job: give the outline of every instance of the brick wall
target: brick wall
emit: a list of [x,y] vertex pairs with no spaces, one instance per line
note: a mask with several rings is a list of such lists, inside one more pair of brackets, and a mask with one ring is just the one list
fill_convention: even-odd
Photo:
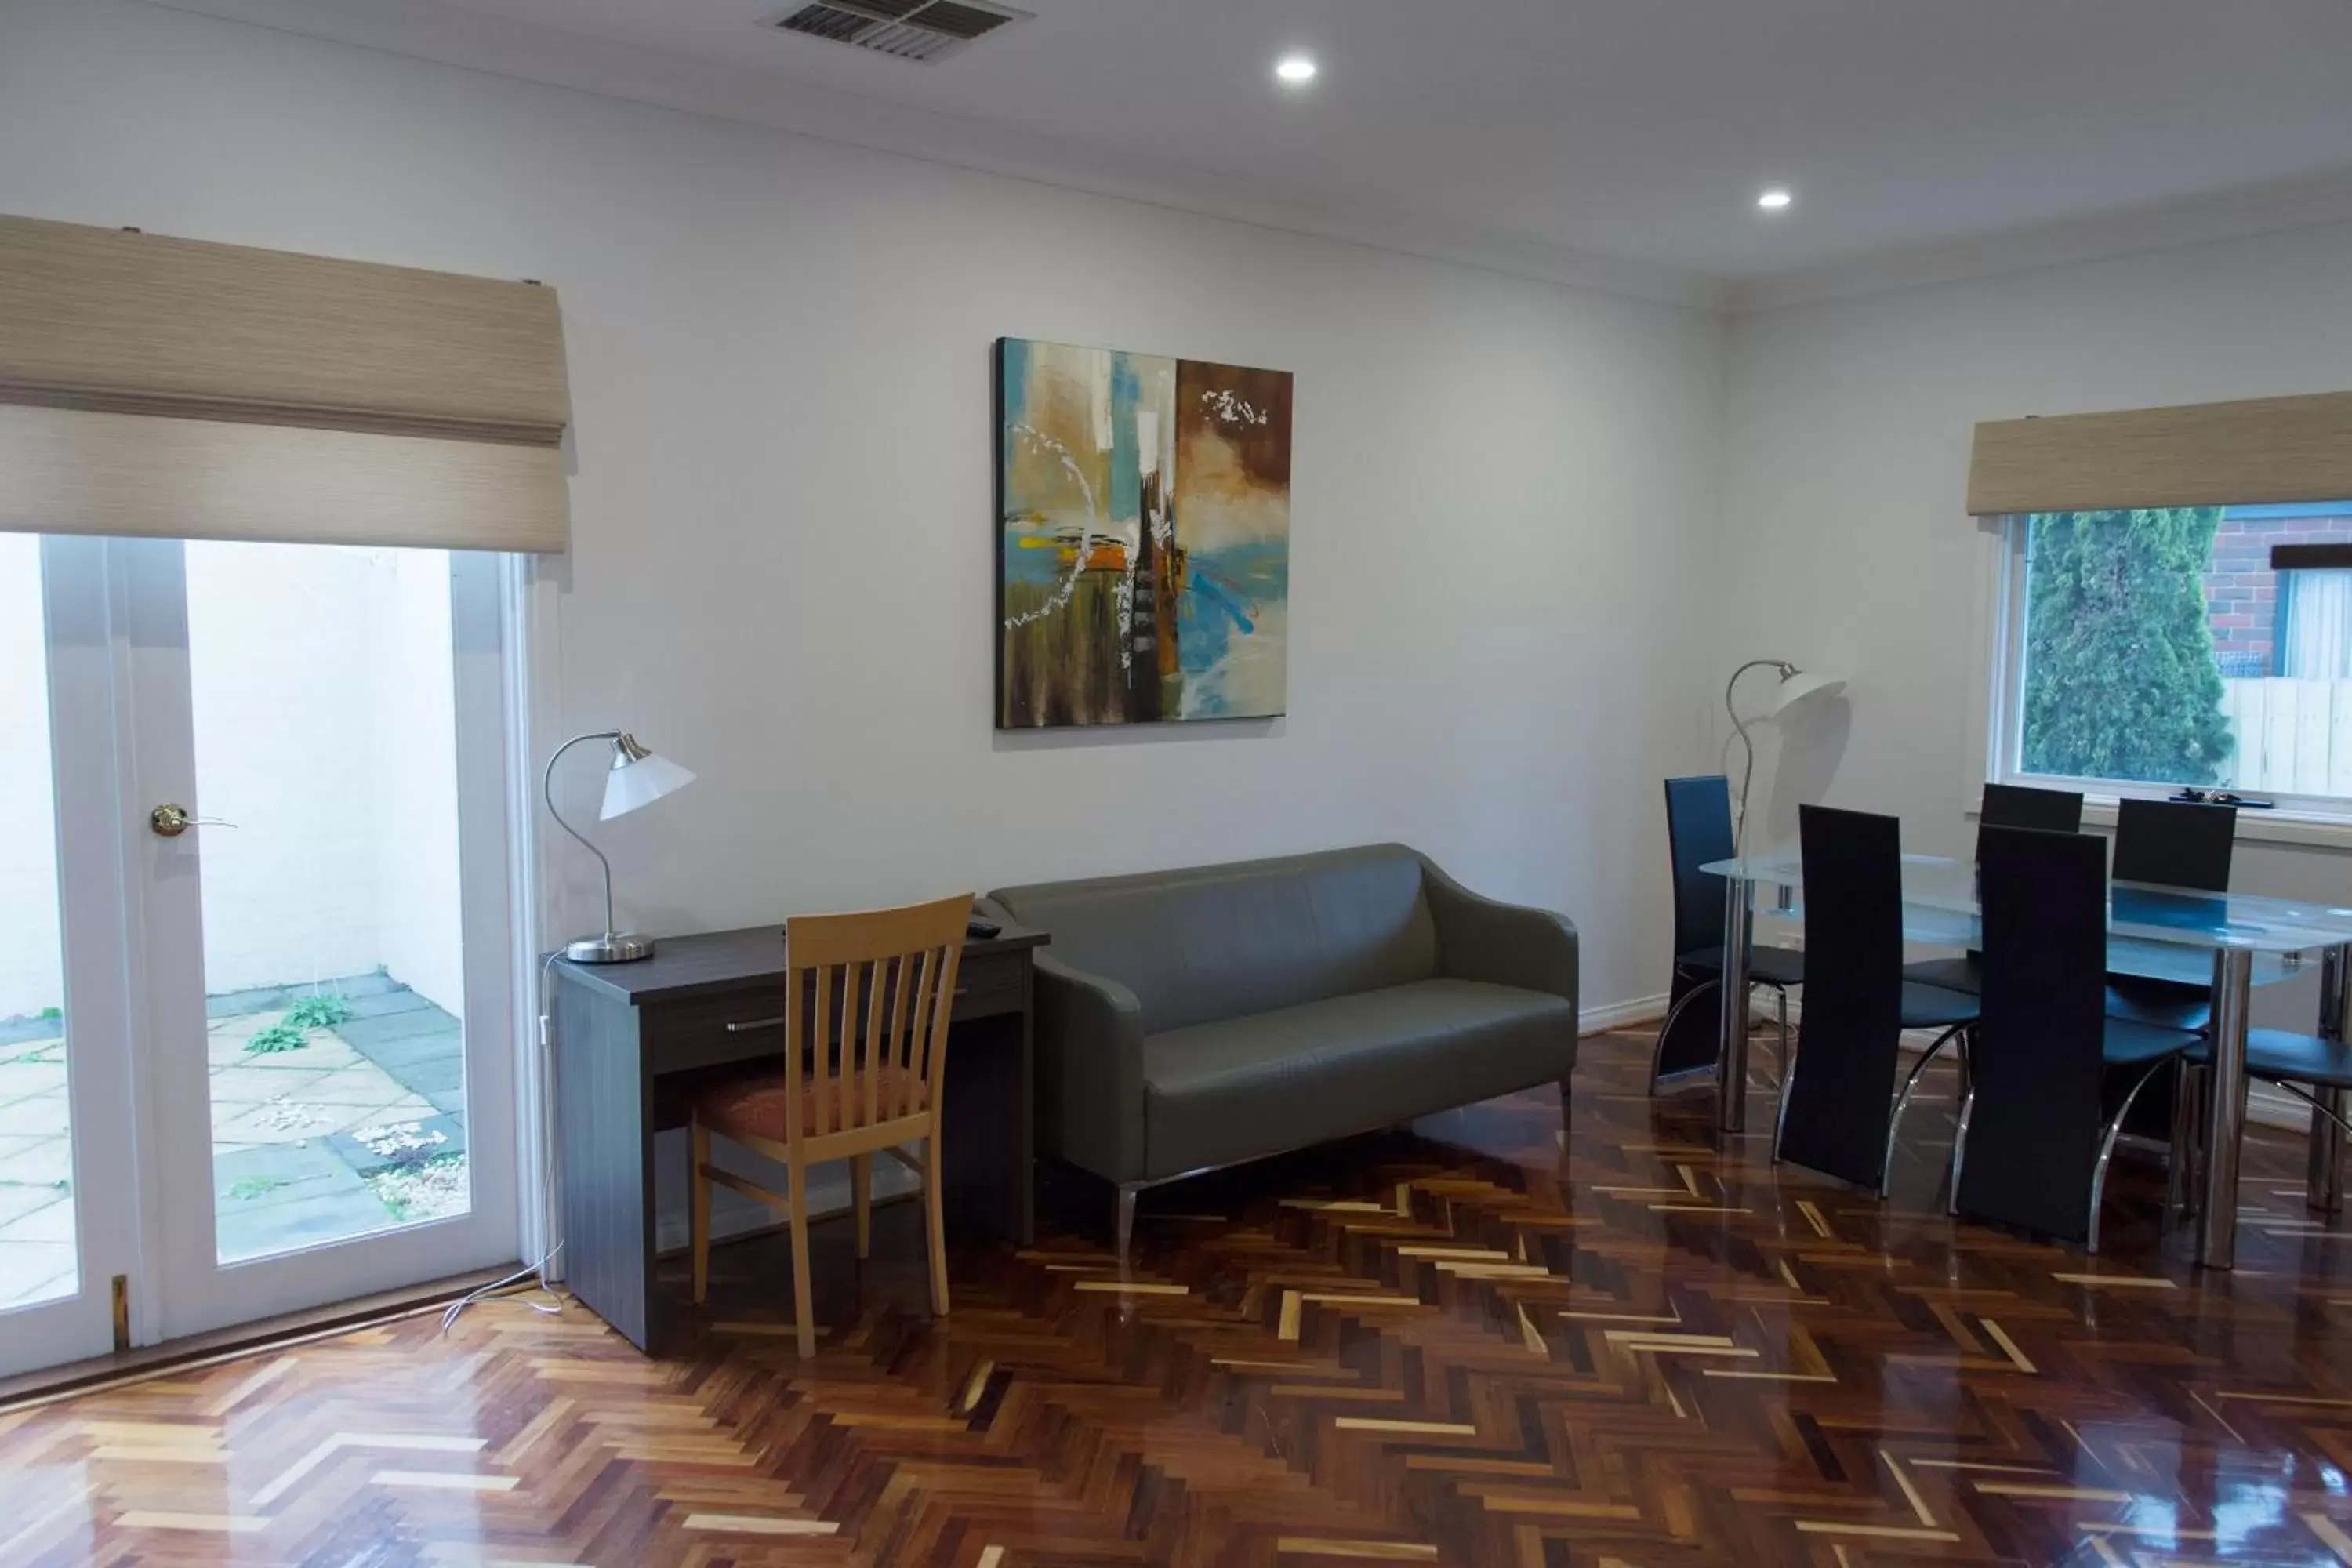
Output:
[[2352,511],[2343,516],[2276,519],[2225,518],[2217,535],[2205,584],[2209,618],[2223,675],[2229,678],[2267,676],[2273,673],[2278,607],[2278,581],[2268,562],[2273,545],[2352,542]]

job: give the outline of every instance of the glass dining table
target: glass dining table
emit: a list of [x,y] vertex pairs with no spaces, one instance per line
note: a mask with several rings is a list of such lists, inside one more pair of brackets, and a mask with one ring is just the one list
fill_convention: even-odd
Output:
[[[2321,1033],[2339,1040],[2352,1025],[2352,906],[2116,881],[2109,885],[2109,973],[2209,985],[2211,993],[2211,1052],[2207,1148],[2197,1242],[2198,1261],[2209,1268],[2233,1268],[2240,1157],[2245,1107],[2245,1055],[2252,990],[2301,973],[2316,954],[2322,972]],[[1790,919],[1802,916],[1803,879],[1800,858],[1786,850],[1707,863],[1701,869],[1727,879],[1717,1066],[1718,1129],[1729,1135],[1746,1131],[1748,1036],[1748,952],[1760,891],[1766,912]],[[1906,855],[1902,868],[1904,935],[1909,942],[1972,950],[1983,946],[1974,866],[1948,858]]]

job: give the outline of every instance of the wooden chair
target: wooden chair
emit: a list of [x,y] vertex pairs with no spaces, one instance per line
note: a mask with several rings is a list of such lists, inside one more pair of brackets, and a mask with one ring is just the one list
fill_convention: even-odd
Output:
[[[798,1347],[803,1357],[814,1353],[807,1203],[808,1171],[816,1164],[845,1159],[851,1161],[858,1258],[869,1254],[872,1158],[886,1152],[920,1175],[927,1213],[932,1307],[941,1316],[949,1311],[942,1199],[941,1107],[950,1017],[972,898],[967,894],[904,909],[791,919],[785,926],[786,977],[782,1076],[727,1084],[704,1094],[692,1109],[692,1272],[694,1301],[706,1300],[709,1274],[710,1183],[719,1184],[785,1211],[789,1215]],[[710,1138],[717,1132],[787,1167],[789,1194],[778,1195],[709,1163]],[[925,1145],[920,1163],[903,1147],[919,1140]]]

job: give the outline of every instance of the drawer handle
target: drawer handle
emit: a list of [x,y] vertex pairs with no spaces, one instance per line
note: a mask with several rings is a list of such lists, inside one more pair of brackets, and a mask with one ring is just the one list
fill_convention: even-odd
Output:
[[749,1020],[730,1021],[725,1026],[727,1033],[738,1034],[781,1027],[786,1021],[782,1016],[775,1016]]

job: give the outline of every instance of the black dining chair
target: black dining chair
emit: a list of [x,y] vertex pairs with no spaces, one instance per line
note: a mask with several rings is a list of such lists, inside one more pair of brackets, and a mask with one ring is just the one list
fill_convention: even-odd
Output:
[[[1982,834],[1987,828],[2016,827],[2072,834],[2080,830],[2084,797],[2081,793],[1990,783],[1984,785],[1979,816],[1978,859],[1980,864]],[[1910,981],[1974,994],[1979,989],[1979,954],[1972,952],[1958,956],[1920,961],[1906,965],[1905,975]]]
[[1969,1083],[1953,1147],[1950,1206],[1953,1214],[2016,1226],[2098,1249],[2100,1202],[2116,1137],[2139,1092],[2197,1041],[2195,1034],[2107,1016],[2104,1006],[2107,923],[2106,846],[2098,837],[1996,828],[1983,835],[1980,872],[1983,940],[1981,1007],[1970,1050]]
[[1895,1082],[1901,1036],[1908,1028],[1940,1028],[1927,1060],[1977,1017],[1975,997],[1905,980],[1899,821],[1888,816],[1805,805],[1800,811],[1807,984],[1795,1058],[1787,1065],[1773,1155],[1860,1185],[1885,1192],[1896,1121]]
[[[1734,857],[1734,834],[1727,781],[1722,774],[1666,779],[1664,790],[1673,884],[1675,945],[1669,1010],[1654,1044],[1651,1089],[1665,1078],[1713,1067],[1721,1046],[1708,1009],[1691,1005],[1718,993],[1723,965],[1723,929],[1730,883],[1698,868]],[[1789,1051],[1788,990],[1804,981],[1804,956],[1790,950],[1749,946],[1748,985],[1772,990],[1777,996],[1780,1069],[1785,1077]]]
[[[2235,836],[2235,807],[2204,804],[2126,798],[2118,804],[2112,875],[2116,881],[2152,884],[2202,892],[2225,893],[2229,885]],[[2210,1023],[2210,984],[2111,974],[2107,989],[2106,1009],[2116,1016],[2171,1028],[2203,1029]]]
[[[2309,1196],[2312,1206],[2332,1214],[2341,1206],[2346,1142],[2352,1137],[2352,1044],[2282,1029],[2253,1028],[2248,1031],[2245,1064],[2246,1080],[2269,1082],[2311,1105]],[[2210,1037],[2200,1037],[2184,1054],[2171,1141],[2178,1154],[2170,1168],[2168,1206],[2190,1214],[2199,1209],[2204,1158],[2204,1116],[2211,1051]]]

